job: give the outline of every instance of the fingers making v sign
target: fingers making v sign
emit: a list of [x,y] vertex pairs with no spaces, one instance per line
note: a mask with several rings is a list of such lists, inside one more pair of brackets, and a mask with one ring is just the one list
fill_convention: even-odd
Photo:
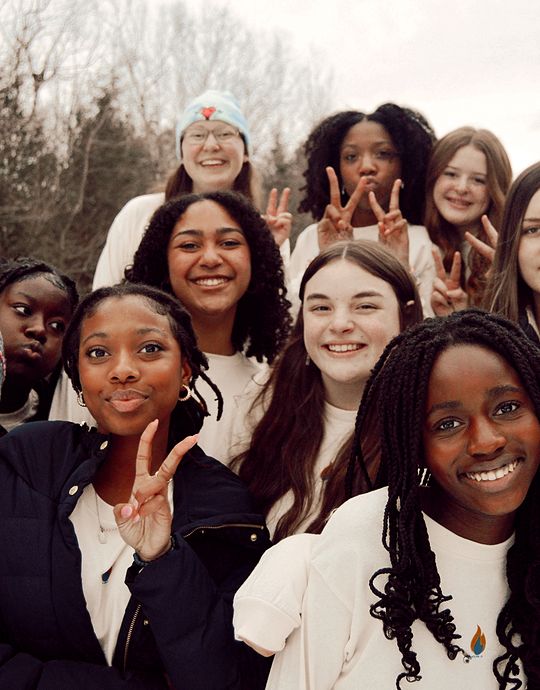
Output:
[[465,239],[471,246],[473,248],[491,264],[493,263],[498,239],[498,232],[489,220],[488,216],[484,214],[481,218],[481,221],[490,245],[476,237],[470,232],[465,232]]
[[118,504],[114,507],[114,513],[119,532],[125,542],[133,548],[142,560],[151,561],[166,553],[170,545],[172,516],[167,493],[167,487],[185,453],[197,443],[197,435],[187,437],[174,446],[155,474],[150,474],[152,451],[152,444],[158,425],[157,419],[148,424],[141,436],[137,452],[135,477],[129,502]]
[[292,226],[292,215],[288,210],[288,206],[290,194],[290,188],[285,187],[278,202],[278,192],[277,188],[273,188],[270,192],[266,212],[263,216],[273,236],[276,243],[279,247],[289,238]]
[[361,177],[356,187],[345,206],[342,206],[338,178],[333,168],[329,166],[326,170],[328,176],[330,191],[330,203],[326,207],[323,217],[317,225],[319,246],[321,250],[340,240],[349,240],[353,239],[352,217],[360,200],[364,193],[368,178]]
[[399,204],[399,195],[402,184],[401,179],[396,179],[393,184],[390,198],[389,211],[385,212],[378,202],[374,192],[370,191],[368,197],[371,208],[378,222],[379,234],[379,242],[395,255],[405,267],[409,270],[409,243],[408,224],[402,215]]
[[441,257],[438,250],[434,248],[432,251],[436,269],[436,278],[434,279],[431,300],[431,305],[434,312],[437,316],[446,316],[453,312],[465,309],[468,305],[468,298],[467,294],[461,287],[461,257],[460,252],[455,252],[453,258],[451,269],[449,274],[447,274]]

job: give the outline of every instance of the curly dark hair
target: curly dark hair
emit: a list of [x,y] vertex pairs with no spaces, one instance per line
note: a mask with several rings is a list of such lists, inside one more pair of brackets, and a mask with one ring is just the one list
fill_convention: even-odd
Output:
[[[379,106],[373,113],[368,114],[358,111],[344,111],[325,118],[311,132],[304,146],[304,152],[307,159],[307,168],[303,174],[307,184],[301,189],[306,193],[299,205],[299,212],[310,212],[316,220],[321,218],[329,201],[329,185],[325,168],[331,166],[336,173],[341,189],[343,185],[340,170],[340,150],[342,142],[350,128],[356,124],[365,120],[375,122],[383,126],[388,132],[401,159],[401,177],[405,186],[400,198],[401,209],[403,214],[411,224],[422,224],[423,217],[426,171],[435,136],[434,131],[423,115],[411,109],[390,103]],[[342,200],[345,204],[347,198],[346,193]]]
[[2,293],[9,285],[35,277],[43,276],[56,287],[65,292],[69,300],[71,311],[75,310],[79,300],[79,297],[75,282],[71,278],[64,274],[59,272],[56,268],[49,264],[33,257],[19,257],[15,259],[0,258],[0,293]]
[[172,201],[159,208],[152,217],[134,257],[134,264],[126,270],[126,278],[131,281],[149,284],[171,293],[167,260],[167,248],[173,228],[190,205],[202,201],[212,201],[222,206],[241,227],[249,247],[251,258],[251,278],[247,291],[239,300],[232,334],[232,342],[235,349],[262,361],[264,357],[271,363],[279,352],[288,335],[291,323],[282,262],[279,250],[265,221],[251,203],[242,195],[232,192],[213,192],[187,195],[176,201]]
[[142,284],[124,283],[120,285],[100,288],[86,296],[79,305],[65,333],[62,349],[64,368],[76,392],[80,394],[82,390],[79,372],[79,347],[82,325],[85,320],[95,314],[103,301],[110,298],[122,299],[127,296],[141,297],[155,313],[166,316],[169,322],[172,333],[180,348],[182,359],[188,362],[191,369],[190,388],[196,397],[178,404],[177,409],[183,416],[184,428],[188,427],[190,434],[199,431],[202,424],[203,416],[208,414],[206,403],[196,388],[196,381],[200,376],[216,394],[218,402],[218,420],[221,416],[223,405],[221,393],[205,372],[209,368],[206,356],[199,350],[189,314],[181,304],[169,294],[155,288]]
[[[540,350],[530,342],[521,329],[502,317],[471,309],[455,313],[446,318],[429,319],[397,336],[385,349],[366,386],[356,422],[354,445],[356,451],[349,464],[348,485],[350,491],[357,468],[369,485],[374,472],[366,458],[374,438],[379,444],[379,469],[374,487],[388,486],[388,500],[384,515],[383,544],[390,556],[391,566],[377,571],[370,579],[370,588],[379,599],[371,608],[371,615],[381,620],[387,638],[396,639],[405,671],[397,677],[397,688],[403,678],[420,680],[420,665],[412,648],[412,625],[415,620],[422,620],[438,642],[444,646],[450,660],[464,652],[456,643],[458,637],[450,610],[440,606],[451,598],[442,592],[434,554],[431,547],[420,504],[421,469],[426,467],[423,443],[423,427],[430,375],[435,361],[440,354],[453,345],[466,344],[478,345],[498,354],[516,371],[533,403],[538,418],[540,418]],[[529,690],[540,688],[540,598],[539,587],[540,557],[540,476],[538,472],[515,519],[515,541],[507,555],[507,577],[511,595],[499,614],[497,625],[498,638],[507,651],[494,662],[494,673],[501,688],[522,686],[517,678],[517,661],[521,660],[527,677]],[[381,589],[375,583],[380,576],[388,579]]]

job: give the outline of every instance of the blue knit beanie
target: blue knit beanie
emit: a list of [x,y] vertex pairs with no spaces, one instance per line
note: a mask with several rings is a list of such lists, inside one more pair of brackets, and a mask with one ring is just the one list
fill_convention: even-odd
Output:
[[249,153],[250,139],[248,125],[236,99],[229,91],[208,90],[201,95],[192,100],[184,110],[176,126],[176,156],[181,159],[181,141],[183,133],[189,125],[199,121],[221,121],[236,127],[240,132],[245,142],[247,152]]

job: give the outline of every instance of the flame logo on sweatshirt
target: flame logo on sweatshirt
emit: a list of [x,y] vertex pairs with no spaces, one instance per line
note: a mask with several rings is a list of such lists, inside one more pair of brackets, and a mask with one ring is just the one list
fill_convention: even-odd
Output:
[[479,656],[483,653],[486,647],[486,638],[479,625],[477,629],[471,640],[470,647],[474,655]]

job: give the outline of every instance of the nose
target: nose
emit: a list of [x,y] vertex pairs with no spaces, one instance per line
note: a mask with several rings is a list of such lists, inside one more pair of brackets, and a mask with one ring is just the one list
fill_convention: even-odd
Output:
[[209,131],[203,145],[203,149],[208,150],[214,150],[220,147],[219,143],[213,132],[214,131]]
[[368,175],[373,173],[376,169],[376,162],[374,157],[370,152],[366,152],[362,155],[360,155],[360,174],[364,175]]
[[203,251],[200,260],[200,264],[205,267],[215,268],[217,266],[221,265],[223,262],[222,258],[217,247],[214,243],[208,243],[203,247]]
[[26,323],[25,330],[25,335],[31,339],[36,340],[42,344],[46,342],[47,337],[46,330],[46,325],[43,316],[36,312]]
[[336,333],[345,333],[351,331],[354,326],[349,310],[345,307],[338,307],[334,309],[330,326],[332,331]]
[[486,418],[481,420],[475,420],[471,422],[467,449],[470,456],[491,458],[501,452],[506,445],[506,439],[496,424]]
[[456,182],[456,188],[458,192],[462,193],[466,193],[468,190],[468,181],[466,176],[465,175],[461,175],[457,177]]
[[139,370],[136,359],[131,352],[125,351],[119,351],[111,360],[111,366],[109,372],[109,379],[114,382],[123,383],[136,381],[139,377]]

